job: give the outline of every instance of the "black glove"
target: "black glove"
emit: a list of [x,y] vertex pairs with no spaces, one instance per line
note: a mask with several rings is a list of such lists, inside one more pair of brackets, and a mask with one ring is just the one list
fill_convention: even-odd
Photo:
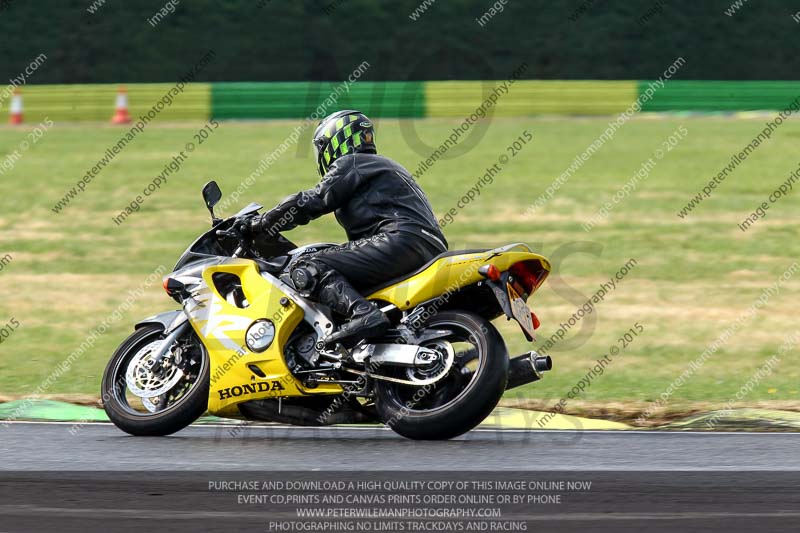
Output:
[[257,215],[247,219],[239,223],[237,229],[243,236],[248,237],[252,237],[261,233],[261,215]]
[[275,222],[274,217],[270,211],[262,215],[257,215],[242,224],[240,231],[245,235],[252,236],[269,231]]

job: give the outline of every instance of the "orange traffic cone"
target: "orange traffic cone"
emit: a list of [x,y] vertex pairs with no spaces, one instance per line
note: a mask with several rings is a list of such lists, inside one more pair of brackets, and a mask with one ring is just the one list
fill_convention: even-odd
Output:
[[15,88],[12,98],[10,106],[10,124],[18,125],[23,123],[23,104],[22,97],[21,93],[18,88]]
[[128,102],[127,93],[125,87],[120,87],[116,99],[116,110],[112,120],[112,124],[126,124],[132,122],[128,111]]

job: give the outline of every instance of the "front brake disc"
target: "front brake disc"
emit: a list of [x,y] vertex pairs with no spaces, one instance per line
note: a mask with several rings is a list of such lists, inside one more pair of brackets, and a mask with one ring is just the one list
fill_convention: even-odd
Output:
[[154,355],[162,345],[163,340],[157,340],[147,345],[137,352],[129,363],[126,372],[126,384],[132,393],[141,398],[153,398],[167,393],[177,384],[184,375],[184,371],[172,363],[165,367],[155,368],[160,363],[155,360]]

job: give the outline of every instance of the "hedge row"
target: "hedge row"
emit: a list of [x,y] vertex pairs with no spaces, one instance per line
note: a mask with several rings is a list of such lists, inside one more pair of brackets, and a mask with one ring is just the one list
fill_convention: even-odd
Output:
[[167,7],[164,0],[111,1],[77,0],[1,0],[0,4],[0,79],[14,78],[40,53],[49,60],[32,76],[32,83],[149,83],[175,80],[211,48],[216,57],[195,79],[202,82],[343,80],[363,60],[371,64],[364,81],[414,81],[503,79],[523,62],[529,65],[523,79],[637,80],[657,78],[679,55],[687,60],[678,77],[683,80],[799,80],[800,32],[797,15],[800,5],[784,1],[742,2],[735,14],[731,10],[733,0],[565,0],[557,3],[550,0],[449,0],[445,1],[397,0],[382,3],[374,0],[185,0],[169,3],[176,8],[152,24],[153,15]]

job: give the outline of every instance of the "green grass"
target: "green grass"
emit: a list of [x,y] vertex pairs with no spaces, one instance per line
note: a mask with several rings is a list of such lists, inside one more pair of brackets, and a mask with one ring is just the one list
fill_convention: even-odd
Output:
[[[763,119],[677,117],[660,120],[632,119],[570,179],[544,208],[529,217],[523,214],[530,203],[605,129],[607,119],[495,119],[475,147],[457,158],[440,161],[420,180],[439,215],[450,209],[526,128],[536,137],[445,230],[453,248],[493,247],[521,240],[558,259],[556,273],[531,303],[542,320],[541,339],[548,337],[610,276],[631,257],[639,264],[596,310],[596,321],[573,339],[575,332],[551,352],[556,366],[543,382],[523,388],[522,395],[554,402],[565,394],[637,320],[646,330],[578,399],[601,401],[655,400],[695,357],[800,255],[797,192],[782,200],[747,234],[736,227],[797,165],[796,149],[800,124],[787,122],[685,221],[675,213],[763,127]],[[109,165],[61,215],[50,209],[119,136],[121,130],[105,125],[58,124],[24,154],[13,170],[0,176],[0,257],[10,253],[14,259],[0,271],[0,326],[13,316],[23,326],[0,345],[0,393],[23,394],[32,390],[160,264],[170,268],[191,240],[208,226],[208,215],[198,192],[205,181],[216,178],[224,191],[232,191],[289,133],[295,122],[225,122],[190,157],[179,172],[119,228],[112,220],[192,138],[202,123],[153,125]],[[796,304],[800,282],[792,278],[744,330],[734,336],[673,394],[673,400],[724,402],[733,397],[761,363],[776,352],[786,334],[798,328]],[[106,360],[139,317],[176,307],[155,283],[47,393],[96,393]],[[314,185],[317,177],[307,137],[266,171],[238,202],[240,206],[255,200],[270,206],[291,192]],[[412,130],[431,147],[444,141],[458,121],[432,119],[402,122],[384,119],[379,125],[380,150],[414,170],[426,150],[415,152],[407,138]],[[580,227],[681,124],[690,133],[613,212],[608,220],[587,233]],[[744,400],[798,400],[800,389],[797,350],[785,354],[776,372],[763,380]],[[289,234],[295,242],[342,241],[345,236],[331,216]],[[27,130],[1,127],[0,160],[24,138]],[[513,355],[528,348],[515,325],[497,321]]]

